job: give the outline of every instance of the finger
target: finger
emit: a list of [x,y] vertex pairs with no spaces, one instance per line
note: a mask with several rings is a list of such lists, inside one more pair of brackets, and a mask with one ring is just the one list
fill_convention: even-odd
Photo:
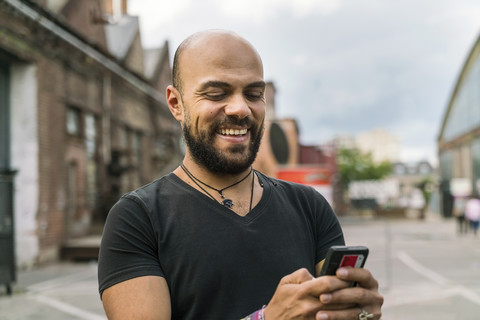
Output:
[[383,297],[378,291],[359,287],[349,288],[338,290],[334,292],[320,295],[320,302],[325,305],[339,304],[346,305],[367,305],[376,306],[380,307],[383,303]]
[[314,278],[306,268],[302,268],[286,276],[281,279],[280,284],[300,284],[310,280],[315,279]]
[[371,273],[368,269],[360,268],[353,268],[349,267],[347,268],[339,268],[336,274],[338,278],[348,281],[353,281],[357,282],[360,287],[377,290],[378,288],[378,281],[373,277]]
[[375,312],[371,312],[365,309],[360,308],[356,307],[351,309],[343,310],[324,310],[317,312],[315,319],[318,320],[323,320],[327,319],[329,320],[352,319],[359,319],[361,313],[364,309],[367,315],[373,315],[367,319],[372,320],[376,320],[381,318],[381,311]]
[[321,276],[323,277],[314,278],[313,280],[306,282],[302,284],[302,288],[308,295],[314,296],[318,298],[321,294],[328,293],[338,290],[346,288],[349,286],[349,283],[345,281],[339,279],[335,276]]
[[342,299],[342,296],[338,297],[338,292],[334,297],[332,293],[325,293],[320,295],[319,299],[322,304],[322,309],[328,310],[347,309],[357,306],[357,303],[343,303],[340,301],[344,301],[347,299]]

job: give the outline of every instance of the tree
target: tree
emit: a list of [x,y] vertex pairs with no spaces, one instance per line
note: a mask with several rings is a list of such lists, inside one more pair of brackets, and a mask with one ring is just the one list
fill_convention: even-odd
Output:
[[368,180],[379,180],[391,174],[394,169],[389,161],[384,161],[378,164],[374,162],[370,153],[362,153],[358,148],[341,148],[338,153],[337,160],[341,183],[344,189],[347,189],[351,181]]
[[435,189],[434,181],[432,177],[430,176],[426,176],[418,183],[416,185],[417,188],[421,190],[423,197],[425,201],[425,204],[421,211],[420,215],[420,219],[424,219],[426,211],[430,202],[431,196]]

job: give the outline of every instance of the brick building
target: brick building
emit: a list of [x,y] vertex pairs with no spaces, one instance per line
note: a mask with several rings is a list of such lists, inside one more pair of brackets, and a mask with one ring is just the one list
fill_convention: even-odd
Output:
[[[0,192],[0,228],[14,234],[16,263],[18,267],[27,267],[58,258],[59,249],[66,240],[91,233],[97,224],[101,227],[109,207],[123,193],[148,182],[172,170],[182,157],[180,142],[180,128],[169,112],[164,95],[166,85],[170,82],[170,66],[167,43],[163,49],[145,51],[141,46],[138,18],[126,15],[126,1],[98,0],[58,0],[52,1],[0,0],[0,170],[3,183],[13,176],[13,183],[0,184],[3,191],[13,189],[14,193]],[[13,211],[12,217],[8,217],[8,210]]]
[[275,112],[275,96],[276,90],[273,82],[267,82],[265,93],[266,104],[265,123],[265,130],[257,157],[253,165],[255,169],[259,170],[265,174],[273,177],[277,176],[277,173],[280,168],[288,166],[294,166],[299,164],[299,132],[296,120],[291,118],[278,118]]
[[309,185],[313,187],[323,194],[334,207],[338,203],[337,196],[334,189],[338,183],[335,179],[336,175],[336,164],[335,151],[332,146],[309,146],[301,145],[299,138],[299,127],[295,118],[282,118],[277,116],[275,108],[275,99],[276,89],[273,82],[267,82],[265,94],[266,102],[265,130],[257,157],[253,165],[255,169],[259,170],[267,175],[281,179]]

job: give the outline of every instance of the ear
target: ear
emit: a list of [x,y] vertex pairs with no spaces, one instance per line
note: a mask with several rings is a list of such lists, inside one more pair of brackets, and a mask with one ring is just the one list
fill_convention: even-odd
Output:
[[170,110],[175,119],[181,123],[183,122],[184,116],[184,109],[182,105],[182,101],[180,93],[176,88],[171,85],[169,85],[166,89],[166,100]]

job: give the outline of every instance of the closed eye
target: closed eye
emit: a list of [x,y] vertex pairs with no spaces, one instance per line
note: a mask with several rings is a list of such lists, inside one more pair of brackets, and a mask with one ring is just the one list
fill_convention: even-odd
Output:
[[227,96],[227,94],[223,92],[219,93],[205,93],[204,96],[208,99],[214,101],[219,101],[225,99]]
[[249,93],[245,93],[245,96],[248,100],[253,101],[257,101],[262,100],[264,96],[263,92],[251,92]]

